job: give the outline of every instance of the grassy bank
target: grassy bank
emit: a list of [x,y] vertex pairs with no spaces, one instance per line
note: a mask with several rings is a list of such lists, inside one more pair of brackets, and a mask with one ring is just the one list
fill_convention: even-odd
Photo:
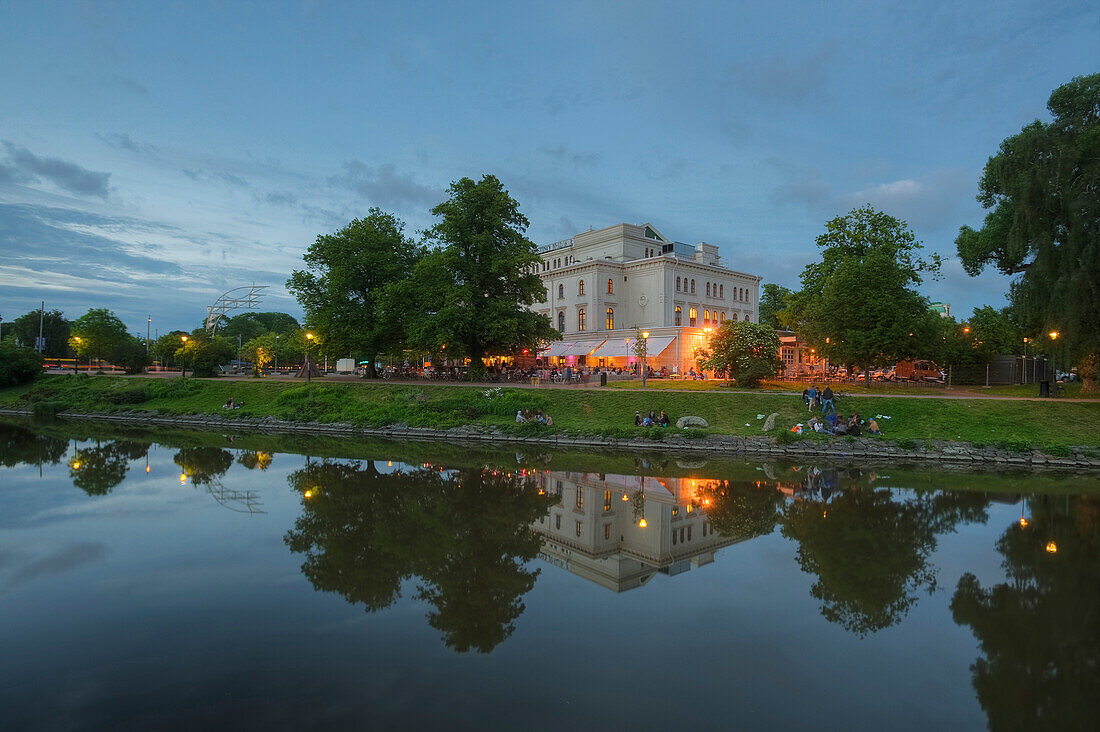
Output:
[[[949,388],[942,385],[916,385],[893,382],[874,382],[868,384],[841,381],[828,383],[834,391],[854,395],[896,395],[929,397],[942,396],[969,396],[1023,398],[1038,398],[1039,386],[1034,384],[1005,386],[956,385]],[[647,388],[655,390],[694,391],[726,391],[731,390],[724,380],[657,380],[648,380]],[[764,381],[757,392],[801,392],[810,386],[810,382],[788,381]],[[1072,382],[1064,385],[1064,397],[1094,399],[1100,402],[1100,393],[1083,393],[1081,382]],[[640,380],[609,382],[608,387],[618,389],[640,389]],[[823,382],[814,382],[814,386],[820,390],[824,388]],[[744,391],[733,386],[732,391]]]
[[[709,421],[709,432],[742,436],[761,436],[762,415],[779,412],[778,424],[785,429],[808,417],[799,397],[769,393],[638,391],[611,389],[572,390],[494,389],[454,386],[346,383],[297,383],[66,375],[42,377],[31,386],[0,390],[0,408],[28,409],[46,415],[60,411],[97,412],[153,411],[167,415],[213,414],[222,417],[272,417],[293,421],[337,422],[365,425],[404,424],[444,429],[465,425],[496,427],[508,432],[532,435],[549,432],[661,439],[669,430],[635,428],[633,422],[634,411],[665,410],[673,418],[693,414]],[[877,398],[866,396],[838,402],[842,414],[857,410],[864,416],[880,415],[885,438],[910,447],[926,440],[959,440],[982,446],[992,445],[1020,451],[1039,448],[1060,456],[1073,447],[1100,448],[1095,426],[1100,420],[1100,403]],[[553,428],[514,423],[516,409],[541,409],[553,416]],[[227,411],[221,407],[230,396],[245,407]]]

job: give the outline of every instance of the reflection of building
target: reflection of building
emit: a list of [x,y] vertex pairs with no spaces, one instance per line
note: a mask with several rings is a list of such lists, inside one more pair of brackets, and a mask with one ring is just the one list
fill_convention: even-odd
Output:
[[695,490],[706,482],[686,478],[648,477],[589,473],[549,472],[536,475],[539,489],[558,497],[560,502],[532,527],[544,538],[540,558],[618,593],[646,584],[657,572],[672,575],[712,562],[716,551],[740,540],[726,538],[715,532],[708,521],[703,503],[696,499]]
[[569,239],[540,247],[538,273],[547,289],[547,301],[532,306],[548,318],[564,337],[542,354],[556,364],[599,366],[625,366],[637,359],[632,347],[636,328],[649,331],[648,361],[654,368],[678,366],[683,370],[694,365],[694,349],[703,346],[704,332],[731,319],[757,321],[759,277],[722,267],[716,246],[700,243],[693,245],[667,240],[650,225],[621,224],[576,235]]

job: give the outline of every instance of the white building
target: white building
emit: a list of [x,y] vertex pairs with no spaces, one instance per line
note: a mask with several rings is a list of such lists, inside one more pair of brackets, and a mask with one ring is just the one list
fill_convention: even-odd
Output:
[[730,319],[757,321],[761,277],[723,267],[716,246],[705,243],[690,245],[667,239],[650,224],[636,225],[622,223],[540,247],[538,252],[542,262],[538,272],[547,290],[547,302],[534,304],[533,309],[549,317],[563,337],[540,354],[555,364],[581,366],[626,366],[637,360],[632,347],[637,330],[649,331],[647,363],[655,369],[677,367],[681,373],[694,365],[694,350],[703,345],[706,333]]

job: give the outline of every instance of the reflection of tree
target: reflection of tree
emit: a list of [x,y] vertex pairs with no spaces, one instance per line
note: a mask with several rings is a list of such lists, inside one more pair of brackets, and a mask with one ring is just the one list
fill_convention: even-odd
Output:
[[14,467],[21,464],[59,464],[67,450],[67,442],[11,424],[0,423],[0,467]]
[[935,571],[927,564],[939,534],[949,532],[961,521],[985,521],[986,499],[980,494],[960,492],[926,493],[900,498],[887,489],[851,488],[836,495],[827,503],[801,500],[790,503],[784,515],[783,536],[799,541],[798,560],[802,570],[819,577],[810,593],[822,602],[822,616],[861,636],[899,623],[916,599],[918,590],[935,591]]
[[428,622],[443,633],[447,645],[459,651],[475,649],[486,654],[510,635],[524,606],[520,598],[533,587],[537,572],[528,571],[523,564],[535,556],[541,543],[529,525],[545,513],[554,498],[538,495],[520,476],[469,469],[446,474],[428,469],[382,474],[370,462],[363,466],[338,463],[316,463],[289,476],[292,487],[305,496],[303,513],[285,539],[292,551],[307,555],[301,569],[318,590],[337,592],[371,612],[390,606],[398,597],[402,580],[415,576],[422,580],[417,596],[433,605]]
[[971,667],[973,684],[991,730],[1061,730],[1094,729],[1100,690],[1100,543],[1100,498],[1037,497],[1032,505],[1033,515],[1025,527],[1014,522],[997,542],[1009,580],[984,590],[975,576],[968,573],[961,578],[950,606],[956,623],[970,626],[980,644],[982,655]]
[[247,469],[251,470],[258,469],[262,471],[266,471],[272,462],[272,455],[270,452],[258,451],[246,451],[238,456],[237,462]]
[[726,537],[748,539],[772,533],[780,517],[780,510],[783,504],[783,497],[776,487],[763,481],[710,481],[696,496],[702,501],[709,520],[714,529]]
[[140,459],[147,454],[149,447],[148,443],[120,440],[83,448],[76,449],[69,465],[74,486],[84,491],[89,495],[105,495],[124,480],[131,460]]
[[196,485],[210,484],[226,472],[231,466],[233,462],[233,455],[224,449],[213,447],[186,447],[180,449],[174,457],[174,461],[181,469],[184,474]]

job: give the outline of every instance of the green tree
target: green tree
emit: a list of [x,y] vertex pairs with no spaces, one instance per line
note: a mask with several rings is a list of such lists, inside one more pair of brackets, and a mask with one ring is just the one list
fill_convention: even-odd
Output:
[[64,318],[63,313],[57,310],[46,311],[43,315],[40,310],[33,310],[4,325],[5,334],[13,335],[17,344],[29,348],[34,348],[39,333],[40,319],[41,319],[43,337],[46,341],[43,355],[48,358],[63,358],[69,355],[70,322]]
[[941,264],[937,254],[926,260],[917,255],[921,246],[904,222],[867,206],[827,222],[826,231],[815,240],[822,249],[822,260],[808,265],[801,275],[802,289],[788,299],[789,307],[779,317],[790,324],[822,355],[834,363],[860,366],[868,376],[871,367],[895,362],[900,358],[917,356],[933,347],[931,339],[939,337],[940,327],[926,300],[913,288],[922,283],[922,272],[938,276]]
[[991,730],[1082,730],[1095,728],[1097,700],[1100,696],[1100,578],[1100,499],[1094,496],[1071,497],[1035,495],[1029,501],[1033,513],[1027,521],[1011,523],[996,545],[1004,559],[1005,581],[985,588],[974,574],[965,573],[959,581],[950,606],[956,624],[969,626],[980,646],[981,655],[971,667],[972,683]]
[[1012,320],[1010,310],[1006,308],[997,310],[988,305],[980,308],[975,308],[970,319],[963,327],[975,361],[987,364],[995,355],[1022,353],[1022,335]]
[[217,329],[217,334],[236,342],[239,335],[242,343],[267,333],[286,333],[300,329],[300,325],[294,317],[288,314],[279,312],[253,312],[249,311],[226,319]]
[[184,476],[196,485],[207,485],[213,483],[233,465],[233,455],[226,450],[214,447],[190,447],[180,449],[173,458],[175,463],[180,467]]
[[149,444],[130,441],[113,441],[105,444],[97,444],[93,447],[78,448],[69,464],[71,478],[74,486],[82,490],[89,495],[105,495],[124,480],[128,470],[130,461],[144,457],[147,453]]
[[125,325],[114,313],[107,309],[90,309],[87,313],[73,322],[71,328],[70,345],[76,353],[78,358],[89,360],[93,359],[114,362],[123,358],[133,341]]
[[373,207],[365,219],[357,219],[335,234],[319,236],[304,256],[307,269],[294,271],[286,284],[304,308],[309,327],[325,338],[329,355],[365,355],[369,363],[367,375],[374,376],[374,363],[380,354],[396,347],[403,337],[398,309],[387,306],[387,286],[408,277],[418,257],[418,248],[403,233],[404,224],[390,214]]
[[181,337],[190,335],[185,331],[179,330],[174,330],[167,334],[161,336],[154,341],[150,349],[152,357],[163,365],[176,365],[175,356],[176,351],[180,349],[184,342]]
[[989,264],[1008,276],[1019,275],[1010,285],[1010,301],[1025,334],[1033,338],[1055,330],[1071,359],[1080,360],[1086,391],[1097,388],[1096,365],[1100,358],[1100,250],[1100,73],[1077,78],[1053,91],[1047,106],[1053,118],[1049,124],[1036,120],[1002,142],[998,153],[988,160],[979,183],[978,201],[989,211],[980,231],[964,226],[956,240],[957,251],[967,273],[975,277]]
[[422,271],[431,275],[425,282],[433,286],[425,302],[430,325],[420,333],[433,341],[421,344],[432,350],[446,343],[448,355],[463,356],[470,358],[469,379],[476,380],[484,374],[483,356],[516,353],[524,348],[535,349],[541,340],[552,340],[560,336],[547,318],[528,309],[533,303],[545,301],[546,291],[534,267],[539,263],[534,244],[523,235],[530,222],[519,212],[519,206],[494,175],[485,175],[479,182],[464,177],[450,186],[448,199],[434,208],[431,213],[441,219],[428,233],[429,239],[440,247]]
[[709,355],[703,366],[736,381],[739,387],[757,388],[762,380],[774,377],[782,363],[779,355],[781,344],[773,326],[747,321],[725,321],[711,337],[708,350]]
[[242,358],[253,363],[254,372],[258,375],[264,369],[273,362],[275,357],[277,340],[274,332],[267,332],[248,341],[244,344],[242,351]]
[[191,334],[185,342],[175,351],[174,358],[177,363],[192,370],[195,376],[206,377],[217,375],[217,366],[226,364],[236,356],[237,349],[236,344],[220,336],[210,336],[202,329],[198,329]]
[[748,539],[771,534],[782,516],[783,495],[775,486],[763,481],[750,482],[744,481],[717,480],[709,482],[698,492],[707,516],[716,531],[728,538]]
[[19,346],[10,341],[0,342],[0,388],[12,386],[32,380],[42,373],[43,359],[41,355],[32,349]]
[[762,288],[762,292],[759,302],[759,323],[767,325],[777,331],[785,328],[779,318],[779,313],[787,308],[787,298],[794,294],[790,289],[773,283],[765,283]]

